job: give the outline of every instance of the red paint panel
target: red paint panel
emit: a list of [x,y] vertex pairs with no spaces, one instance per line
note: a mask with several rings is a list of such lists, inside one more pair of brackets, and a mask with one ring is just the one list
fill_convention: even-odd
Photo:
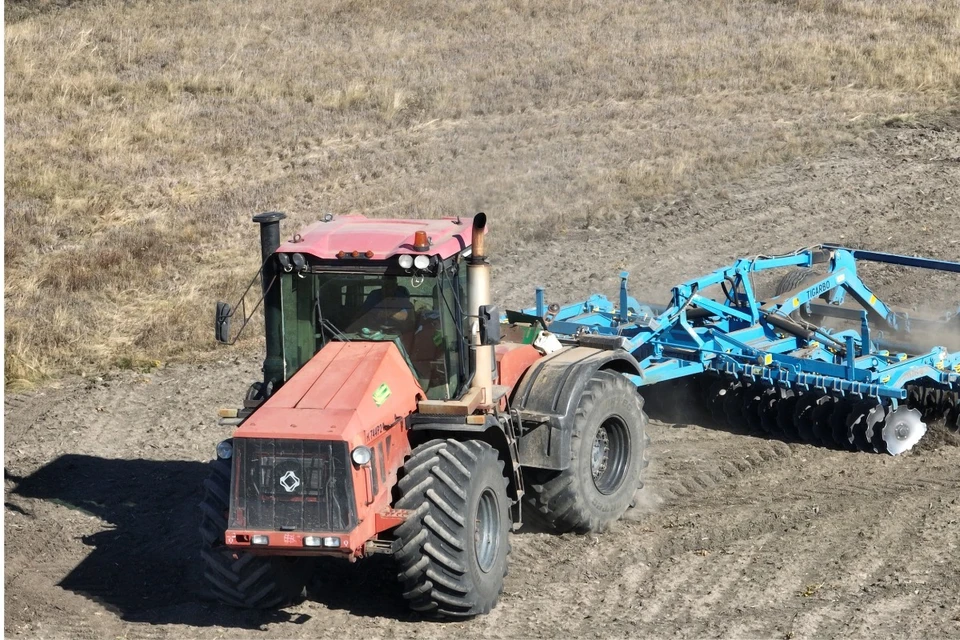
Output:
[[504,343],[496,346],[495,353],[499,375],[498,384],[508,387],[512,390],[522,376],[532,364],[543,356],[531,345],[512,343]]
[[[321,409],[326,408],[335,395],[350,381],[357,369],[365,364],[371,364],[375,367],[379,366],[381,354],[373,354],[374,343],[339,343],[343,345],[335,360],[335,365],[318,377],[298,403],[296,407],[307,409]],[[372,359],[377,356],[377,360]],[[348,405],[348,409],[353,408]]]
[[326,370],[337,358],[345,343],[331,342],[319,352],[276,392],[271,397],[268,402],[274,408],[284,407],[289,408],[296,407],[305,394],[310,390],[314,383],[322,377]]
[[344,435],[352,430],[360,430],[353,425],[358,419],[355,411],[345,410],[336,411],[317,409],[308,409],[264,406],[253,416],[246,421],[234,434],[238,437],[263,438],[276,438],[334,440],[345,440]]
[[306,253],[322,259],[335,259],[340,251],[348,252],[358,251],[362,254],[369,250],[373,252],[372,260],[382,260],[400,253],[417,253],[413,246],[416,231],[425,231],[433,243],[427,253],[431,255],[439,254],[443,260],[468,247],[472,221],[468,219],[447,218],[427,220],[369,219],[363,215],[336,216],[331,222],[317,222],[301,230],[299,242],[290,241],[281,245],[277,251],[288,253]]
[[[332,342],[325,347],[287,382],[235,431],[236,437],[327,439],[345,440],[353,446],[367,443],[416,410],[418,398],[423,396],[423,392],[396,346],[388,342]],[[384,383],[389,389],[389,394],[382,398],[381,406],[376,405],[375,393]]]
[[[358,407],[361,411],[376,407],[374,393],[381,385],[386,384],[390,389],[390,395],[384,404],[389,404],[391,400],[396,401],[393,397],[395,384],[401,376],[409,375],[409,368],[403,360],[394,360],[385,352],[382,360],[368,360],[362,363],[357,369],[349,384],[340,389],[331,402],[331,408]],[[391,344],[382,343],[380,351],[396,351],[395,347]]]

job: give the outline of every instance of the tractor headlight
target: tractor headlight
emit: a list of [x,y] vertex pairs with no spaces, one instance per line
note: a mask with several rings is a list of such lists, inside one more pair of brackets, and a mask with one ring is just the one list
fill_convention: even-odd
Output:
[[398,262],[399,266],[404,269],[410,269],[414,265],[414,261],[413,256],[406,254],[399,256]]
[[232,458],[232,440],[227,440],[220,442],[216,447],[216,454],[218,458],[224,460],[228,460]]
[[417,255],[413,262],[414,266],[418,269],[426,269],[430,264],[430,258],[425,255]]
[[368,464],[372,458],[372,449],[362,445],[355,448],[351,453],[351,460],[358,466],[362,466]]
[[288,273],[292,271],[293,268],[289,254],[283,253],[277,253],[277,259],[283,271]]
[[306,262],[304,256],[300,253],[294,253],[291,257],[292,262],[294,267],[299,271],[303,271],[306,267]]

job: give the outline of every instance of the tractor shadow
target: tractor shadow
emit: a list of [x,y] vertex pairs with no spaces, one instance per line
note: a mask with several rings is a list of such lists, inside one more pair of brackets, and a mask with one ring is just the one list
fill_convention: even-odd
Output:
[[[271,623],[304,623],[312,616],[288,611],[254,611],[233,609],[206,598],[199,553],[201,541],[198,529],[202,482],[209,473],[205,462],[110,459],[70,454],[59,457],[25,478],[5,473],[5,479],[14,484],[7,501],[13,496],[47,501],[96,517],[109,524],[107,529],[80,539],[91,550],[57,585],[97,602],[125,621],[160,625],[179,624],[261,630]],[[331,609],[340,609],[359,616],[379,616],[396,619],[414,619],[404,603],[390,558],[376,556],[354,564],[334,559],[321,559],[307,593],[308,599]],[[71,537],[68,518],[60,535]],[[57,545],[57,541],[36,540],[38,548],[46,544]],[[11,503],[8,508],[24,508]]]

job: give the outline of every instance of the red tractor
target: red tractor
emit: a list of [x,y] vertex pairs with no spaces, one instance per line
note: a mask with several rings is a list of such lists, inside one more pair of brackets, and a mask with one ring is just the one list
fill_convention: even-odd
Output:
[[[491,611],[502,591],[510,547],[508,532],[520,524],[522,511],[556,532],[602,531],[631,505],[645,464],[646,418],[637,388],[623,374],[639,374],[638,362],[625,350],[559,342],[545,330],[541,317],[509,312],[504,323],[490,299],[484,213],[467,220],[378,220],[357,216],[328,216],[280,244],[279,212],[256,215],[261,230],[262,282],[266,340],[263,380],[250,387],[242,409],[221,412],[222,422],[237,426],[232,438],[219,443],[201,507],[202,555],[207,583],[218,600],[237,607],[280,607],[302,595],[316,556],[335,556],[351,561],[379,552],[393,555],[405,597],[413,610],[440,617],[467,617]],[[217,339],[229,343],[232,306],[217,304]]]

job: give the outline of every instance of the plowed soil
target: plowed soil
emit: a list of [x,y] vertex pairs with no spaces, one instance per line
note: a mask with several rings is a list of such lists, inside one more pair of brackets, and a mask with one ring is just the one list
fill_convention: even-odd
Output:
[[[902,457],[847,453],[737,434],[693,424],[650,423],[652,462],[637,506],[606,535],[584,536],[517,532],[504,594],[493,614],[463,623],[423,622],[406,611],[386,560],[323,565],[304,603],[275,613],[237,612],[203,600],[198,565],[197,505],[207,458],[227,432],[215,424],[216,407],[235,405],[259,371],[256,361],[227,359],[215,365],[170,367],[148,374],[72,381],[5,399],[5,622],[7,635],[31,637],[485,637],[943,637],[960,635],[960,536],[960,450],[946,438],[932,438]],[[883,128],[819,159],[777,167],[722,189],[667,203],[642,215],[571,233],[537,244],[511,245],[508,228],[497,229],[496,298],[511,307],[530,302],[533,284],[549,284],[548,299],[563,302],[598,291],[615,296],[618,271],[630,270],[636,295],[664,300],[672,284],[742,256],[785,251],[822,241],[956,260],[960,241],[960,116],[947,116]],[[900,305],[933,312],[958,307],[960,288],[955,277],[877,269],[874,288]]]

